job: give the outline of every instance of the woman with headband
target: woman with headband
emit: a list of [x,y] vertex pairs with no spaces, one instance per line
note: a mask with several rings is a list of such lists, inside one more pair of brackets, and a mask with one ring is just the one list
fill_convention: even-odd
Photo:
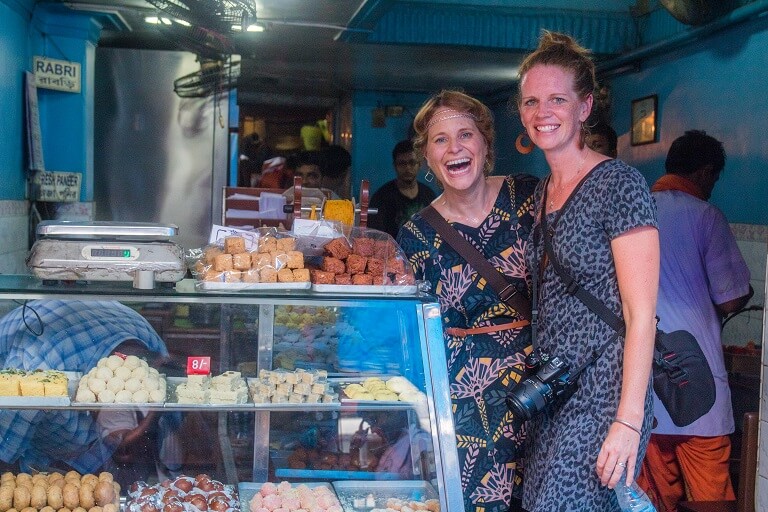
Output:
[[[446,353],[465,507],[465,512],[517,510],[521,472],[517,462],[523,435],[504,401],[507,387],[520,379],[525,353],[530,344],[529,280],[524,262],[525,245],[533,223],[532,196],[537,180],[530,176],[490,176],[494,161],[494,127],[491,111],[479,101],[461,92],[446,90],[432,97],[423,105],[414,120],[414,150],[424,158],[443,191],[428,207],[413,216],[399,232],[398,241],[411,262],[417,278],[428,282],[439,300],[445,332]],[[503,301],[481,272],[436,231],[434,217],[447,222],[441,229],[454,230],[481,253],[477,257],[488,261],[516,294],[515,300]]]

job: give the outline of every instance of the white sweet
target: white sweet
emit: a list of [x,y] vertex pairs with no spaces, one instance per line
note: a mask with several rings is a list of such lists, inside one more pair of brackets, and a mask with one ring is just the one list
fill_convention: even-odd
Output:
[[149,374],[154,376],[159,377],[160,375],[159,371],[156,368],[148,367],[148,370]]
[[110,355],[107,359],[106,366],[112,370],[119,367],[124,365],[123,364],[124,360],[119,356],[112,354],[114,355]]
[[115,377],[119,377],[124,381],[128,380],[131,376],[132,371],[131,369],[124,366],[123,366],[116,368],[113,373]]
[[132,378],[136,378],[140,380],[146,378],[148,375],[148,371],[146,367],[138,366],[132,370]]
[[149,392],[149,401],[155,403],[165,402],[165,397],[166,395],[164,390],[156,389]]
[[88,389],[88,384],[89,376],[85,374],[80,380],[78,384],[78,390],[83,388]]
[[133,393],[134,393],[143,387],[140,379],[132,377],[125,382],[125,387],[123,388]]
[[107,362],[107,358],[101,358],[97,363],[97,364],[95,368],[106,366]]
[[96,378],[92,378],[88,380],[88,387],[91,391],[97,395],[106,389],[106,381]]
[[96,402],[96,396],[90,389],[84,388],[80,388],[77,392],[75,397],[76,401],[81,402]]
[[133,393],[132,401],[135,403],[145,403],[149,401],[149,393],[145,390],[141,389]]
[[96,377],[102,380],[107,381],[114,376],[113,371],[108,367],[99,367],[101,368],[97,368]]
[[155,389],[160,389],[160,381],[157,377],[148,376],[143,382],[143,386],[145,390],[150,391],[157,390]]
[[101,367],[97,366],[88,371],[88,372],[86,375],[90,377],[95,377],[99,368]]
[[131,370],[133,370],[141,366],[143,361],[135,355],[130,355],[126,357],[123,365]]
[[109,390],[116,394],[124,389],[125,382],[122,378],[118,377],[112,377],[107,381],[106,386]]
[[132,398],[133,394],[129,391],[128,391],[124,389],[115,394],[115,402],[118,403],[128,403],[132,402]]
[[115,403],[115,395],[111,390],[105,389],[100,392],[97,395],[98,402],[103,403]]

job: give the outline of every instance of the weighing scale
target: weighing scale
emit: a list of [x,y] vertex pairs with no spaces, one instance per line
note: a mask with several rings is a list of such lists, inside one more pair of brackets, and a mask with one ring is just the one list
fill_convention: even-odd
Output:
[[182,247],[169,240],[178,233],[178,226],[149,223],[44,221],[37,225],[37,238],[27,258],[27,266],[35,276],[45,281],[63,280],[110,281],[133,281],[134,288],[151,289],[155,283],[174,283],[183,279],[186,273]]

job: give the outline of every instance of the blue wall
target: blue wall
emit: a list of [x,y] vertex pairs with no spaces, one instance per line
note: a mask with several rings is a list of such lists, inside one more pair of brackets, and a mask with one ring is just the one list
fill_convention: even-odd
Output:
[[[617,77],[611,83],[613,98],[614,125],[619,135],[619,157],[637,167],[651,183],[663,173],[666,152],[673,140],[689,129],[702,129],[723,142],[728,157],[725,168],[711,198],[732,223],[768,224],[768,209],[764,206],[768,194],[768,138],[765,133],[768,128],[768,53],[768,17],[762,17],[745,24],[741,24],[702,43],[695,43],[643,65],[641,71]],[[631,100],[653,94],[658,94],[659,116],[659,143],[632,147],[629,141]]]
[[[429,95],[423,94],[393,93],[381,93],[365,91],[358,91],[353,96],[352,121],[353,140],[352,145],[352,194],[358,199],[360,182],[364,177],[370,181],[370,191],[374,193],[381,185],[395,178],[391,152],[396,143],[408,137],[413,118]],[[405,107],[401,117],[386,117],[386,126],[381,128],[372,128],[372,110],[380,106],[391,106],[396,105]],[[422,173],[419,177],[420,181],[424,182]]]
[[0,67],[3,71],[0,75],[0,119],[2,119],[2,136],[0,136],[0,200],[19,200],[25,197],[25,170],[24,104],[23,83],[25,70],[30,69],[29,60],[29,23],[34,0],[1,0],[0,8]]

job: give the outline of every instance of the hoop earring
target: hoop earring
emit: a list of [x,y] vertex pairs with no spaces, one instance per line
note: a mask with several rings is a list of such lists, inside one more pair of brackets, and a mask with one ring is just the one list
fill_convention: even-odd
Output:
[[[528,154],[534,150],[535,144],[531,140],[526,131],[522,131],[518,136],[515,142],[515,146],[519,153],[524,154]],[[525,142],[527,139],[527,145]]]
[[434,175],[431,170],[428,167],[424,177],[425,181],[426,181],[430,183],[434,180]]

